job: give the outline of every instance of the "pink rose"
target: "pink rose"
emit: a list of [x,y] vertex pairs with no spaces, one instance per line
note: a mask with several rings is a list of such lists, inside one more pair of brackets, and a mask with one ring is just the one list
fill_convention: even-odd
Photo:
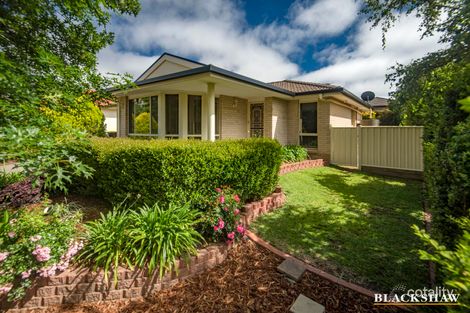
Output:
[[220,188],[215,188],[215,190],[216,192],[221,193],[222,191],[222,189]]
[[215,233],[216,232],[219,230],[218,226],[214,226],[213,228]]
[[12,231],[8,233],[8,237],[10,238],[14,238],[16,235],[16,233]]
[[235,233],[233,232],[231,232],[227,234],[227,238],[230,238],[228,239],[233,240],[235,236]]
[[30,269],[27,271],[25,271],[21,273],[22,280],[23,279],[25,279],[30,277],[31,273],[32,270]]
[[219,202],[223,204],[224,202],[225,204],[225,197],[224,196],[220,196],[219,201]]
[[7,252],[0,252],[0,262],[2,262],[8,257],[9,253]]
[[225,211],[228,211],[228,208],[226,207],[225,206],[223,210]]
[[35,242],[41,239],[42,237],[39,235],[35,235],[31,237],[30,236],[30,241]]
[[242,224],[239,224],[236,229],[238,233],[243,234],[245,230]]
[[240,198],[236,193],[233,197],[236,202],[239,203],[240,202]]
[[0,289],[0,295],[6,294],[7,293],[11,290],[12,286],[10,285],[3,285],[5,286],[1,286]]
[[51,258],[50,253],[51,251],[49,247],[42,247],[41,245],[37,245],[35,249],[32,253],[35,257],[37,261],[42,262],[48,261]]
[[219,229],[223,229],[225,225],[224,221],[223,220],[219,218],[218,225],[218,227]]
[[235,216],[239,214],[240,212],[240,210],[239,209],[235,209],[234,212],[234,214]]

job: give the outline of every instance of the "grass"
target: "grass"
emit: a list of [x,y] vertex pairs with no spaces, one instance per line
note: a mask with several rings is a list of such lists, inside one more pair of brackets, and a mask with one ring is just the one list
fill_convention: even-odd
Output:
[[287,196],[287,202],[284,208],[258,218],[252,227],[260,236],[279,248],[342,278],[376,290],[389,292],[395,285],[404,284],[409,288],[417,288],[427,285],[427,275],[425,263],[419,260],[417,250],[421,248],[420,242],[409,227],[414,224],[422,225],[421,195],[420,197],[421,182],[392,179],[358,173],[353,173],[330,167],[323,167],[294,172],[281,177],[280,183]]

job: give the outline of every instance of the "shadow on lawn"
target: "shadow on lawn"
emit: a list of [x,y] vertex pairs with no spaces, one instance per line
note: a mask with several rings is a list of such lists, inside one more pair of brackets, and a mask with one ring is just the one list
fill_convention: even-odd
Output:
[[[355,176],[343,171],[329,169],[324,171],[311,171],[302,173],[302,179],[287,188],[288,203],[284,208],[260,218],[254,225],[256,231],[279,247],[345,279],[382,291],[389,292],[396,284],[403,283],[409,288],[420,288],[427,284],[426,264],[418,259],[417,249],[421,248],[419,240],[409,228],[414,224],[422,225],[419,193],[419,183],[407,181],[390,180],[379,177],[359,174]],[[305,180],[312,181],[312,188],[307,191],[311,195],[300,194],[295,184],[305,184]],[[299,201],[298,197],[304,197],[304,201]]]

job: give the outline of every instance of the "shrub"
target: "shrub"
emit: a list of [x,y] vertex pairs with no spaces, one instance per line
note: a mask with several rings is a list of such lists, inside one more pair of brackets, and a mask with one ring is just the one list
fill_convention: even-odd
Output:
[[265,139],[251,139],[210,142],[203,141],[179,140],[170,141],[164,140],[153,140],[102,138],[97,138],[92,141],[94,158],[88,160],[88,164],[96,169],[95,182],[100,193],[107,199],[115,203],[121,203],[125,198],[135,199],[140,195],[139,203],[145,203],[149,204],[158,203],[164,206],[174,203],[198,205],[210,197],[214,186],[229,185],[238,193],[242,199],[258,199],[272,192],[278,182],[278,173],[281,161],[281,147],[276,141]]
[[415,234],[419,236],[425,245],[432,249],[431,253],[426,251],[420,250],[420,259],[427,260],[437,263],[440,267],[441,272],[444,276],[444,284],[451,288],[455,289],[460,293],[459,300],[460,307],[449,311],[454,312],[467,312],[470,307],[470,226],[470,219],[464,218],[457,222],[463,233],[456,243],[455,248],[451,250],[447,247],[438,243],[437,241],[433,239],[424,230],[420,230],[415,224],[413,227]]
[[80,212],[72,211],[64,204],[57,204],[50,207],[46,212],[35,210],[31,211],[21,210],[11,216],[7,211],[3,211],[0,223],[0,293],[7,293],[9,301],[18,300],[24,296],[27,288],[31,286],[33,278],[38,275],[44,277],[52,276],[68,267],[72,257],[81,247],[79,243],[74,240],[76,233],[76,226],[81,220]]
[[63,108],[59,111],[46,107],[42,107],[41,110],[47,119],[48,118],[52,123],[52,127],[59,129],[66,127],[70,127],[77,130],[84,131],[92,135],[101,136],[105,136],[105,128],[104,124],[105,118],[100,108],[96,105],[93,102],[88,96],[81,96],[76,100],[74,105]]
[[107,280],[110,269],[114,268],[114,276],[116,280],[117,275],[118,265],[125,264],[132,267],[132,262],[131,257],[132,247],[129,243],[129,234],[131,225],[128,211],[115,208],[105,215],[101,213],[100,219],[88,222],[85,226],[85,231],[81,239],[86,243],[77,258],[86,264],[92,265],[95,270],[101,267],[104,271],[106,281]]
[[299,162],[307,159],[308,155],[307,151],[304,147],[296,145],[287,145],[282,147],[282,161],[286,163],[297,162]]
[[24,179],[24,177],[21,173],[17,172],[10,172],[8,173],[5,171],[1,172],[0,173],[0,190],[1,190],[8,185],[18,182]]
[[141,267],[146,264],[150,273],[158,266],[160,278],[162,277],[165,271],[171,271],[180,256],[186,259],[191,255],[197,255],[196,246],[203,240],[201,235],[196,231],[194,227],[200,215],[198,211],[191,210],[189,206],[185,205],[181,207],[171,205],[167,208],[163,208],[155,204],[150,207],[145,205],[139,210],[131,214],[132,226],[129,233],[131,245],[135,254],[134,259],[134,264]]
[[117,283],[117,271],[119,265],[126,265],[132,268],[136,266],[142,267],[147,264],[149,272],[153,272],[158,267],[160,276],[172,269],[179,257],[184,257],[196,253],[196,246],[202,239],[201,235],[194,229],[199,213],[189,209],[189,206],[178,207],[171,205],[167,208],[162,208],[155,204],[150,207],[145,205],[134,212],[128,209],[124,210],[117,208],[105,215],[102,214],[99,220],[89,222],[85,227],[86,232],[83,238],[86,243],[78,258],[88,264],[92,265],[94,269],[103,268],[107,281],[109,271],[113,269],[114,282]]
[[221,241],[231,244],[243,236],[245,232],[245,229],[241,222],[240,217],[241,210],[240,199],[238,195],[228,188],[216,188],[213,192],[204,217],[203,228],[203,232],[207,237],[216,242]]

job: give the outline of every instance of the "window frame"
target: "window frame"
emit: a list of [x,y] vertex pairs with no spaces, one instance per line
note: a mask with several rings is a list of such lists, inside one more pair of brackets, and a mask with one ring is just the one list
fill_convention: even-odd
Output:
[[[148,137],[158,137],[160,129],[158,126],[158,115],[159,111],[158,109],[159,103],[158,99],[159,95],[148,95],[150,96],[145,96],[128,99],[127,104],[127,136]],[[149,123],[149,133],[135,133],[136,105],[138,101],[145,98],[149,99],[148,100],[150,120]],[[156,115],[157,127],[157,132],[152,134],[152,98],[154,97],[156,98],[154,104],[156,106],[156,110],[157,116]],[[131,121],[131,117],[130,110],[131,100],[133,103],[133,132],[130,132]]]
[[[299,145],[307,149],[318,149],[318,102],[314,101],[310,101],[308,102],[303,102],[299,103],[299,107],[298,111],[299,115],[299,132],[298,141]],[[313,104],[315,105],[316,115],[316,122],[315,120],[316,126],[316,131],[315,133],[311,133],[303,132],[302,129],[303,128],[302,121],[303,123],[302,114],[302,105],[304,105],[305,104]],[[313,146],[308,146],[302,145],[302,137],[312,137],[316,138],[316,146],[312,147]]]

